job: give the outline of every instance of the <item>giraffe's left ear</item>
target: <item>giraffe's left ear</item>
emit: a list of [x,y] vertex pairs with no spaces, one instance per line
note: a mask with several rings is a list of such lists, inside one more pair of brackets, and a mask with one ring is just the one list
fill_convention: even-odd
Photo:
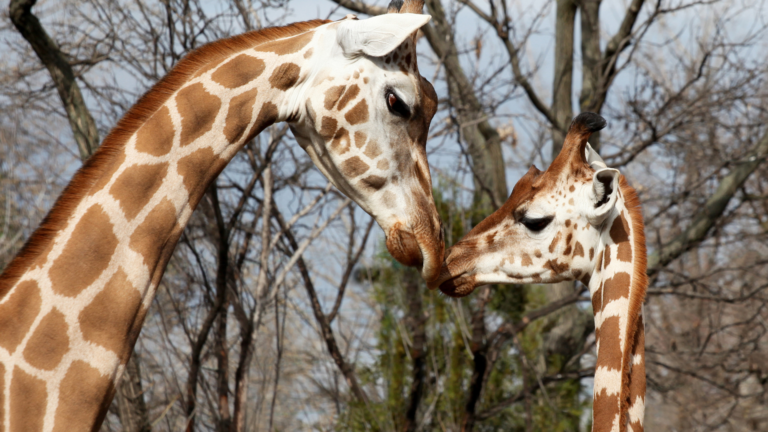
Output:
[[590,207],[587,211],[587,217],[591,225],[598,226],[603,222],[613,209],[617,201],[620,172],[615,169],[605,168],[594,172],[592,189],[590,192]]
[[337,40],[345,55],[352,57],[363,54],[373,57],[383,57],[397,48],[409,37],[431,19],[429,15],[405,13],[406,14],[386,14],[362,20],[347,19],[340,22],[337,33]]

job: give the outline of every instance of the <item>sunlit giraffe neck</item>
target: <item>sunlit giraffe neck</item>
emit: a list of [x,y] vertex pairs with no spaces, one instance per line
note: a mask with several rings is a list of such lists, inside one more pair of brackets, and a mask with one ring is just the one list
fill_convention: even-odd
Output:
[[[176,242],[209,185],[245,143],[274,122],[288,121],[300,145],[333,183],[374,216],[387,235],[387,244],[394,257],[406,264],[420,267],[425,278],[436,278],[444,254],[440,226],[433,200],[425,147],[429,124],[437,106],[433,88],[418,73],[414,39],[415,33],[430,17],[410,13],[385,15],[359,22],[353,15],[337,22],[313,21],[241,35],[209,44],[186,57],[126,114],[92,158],[77,173],[42,224],[0,279],[0,431],[69,431],[98,430]],[[397,9],[403,12],[420,12],[423,2],[409,1]]]
[[589,286],[595,316],[597,356],[594,384],[593,431],[608,432],[642,431],[645,401],[644,331],[642,319],[642,304],[647,286],[646,267],[646,252],[642,215],[637,195],[616,169],[609,169],[587,142],[591,133],[604,127],[606,121],[596,114],[584,113],[573,120],[560,154],[544,173],[533,167],[520,180],[503,206],[483,221],[448,251],[442,274],[437,283],[442,291],[453,296],[467,295],[479,285],[495,283],[550,283],[578,279]]

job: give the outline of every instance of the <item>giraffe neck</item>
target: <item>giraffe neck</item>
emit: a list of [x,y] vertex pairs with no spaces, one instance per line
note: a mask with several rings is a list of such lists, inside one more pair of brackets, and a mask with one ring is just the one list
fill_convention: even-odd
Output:
[[323,22],[310,22],[220,41],[191,54],[132,108],[89,162],[77,174],[42,225],[0,280],[0,430],[91,430],[101,422],[132,349],[157,286],[178,239],[205,190],[246,141],[270,125],[289,117],[310,68],[314,29]]
[[597,361],[595,369],[593,412],[593,431],[625,432],[628,422],[634,432],[643,431],[645,392],[644,332],[642,320],[642,304],[647,286],[646,267],[646,253],[642,217],[636,193],[621,176],[619,197],[614,211],[605,222],[601,234],[597,262],[589,283],[596,329]]

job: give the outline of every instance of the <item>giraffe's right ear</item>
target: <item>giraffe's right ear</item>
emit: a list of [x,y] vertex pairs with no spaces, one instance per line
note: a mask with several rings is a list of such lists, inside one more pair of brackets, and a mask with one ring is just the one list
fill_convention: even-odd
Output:
[[595,172],[593,176],[593,182],[590,199],[590,207],[587,212],[587,217],[591,225],[595,226],[599,226],[611,212],[615,205],[618,197],[619,180],[620,174],[618,170],[609,168],[604,168]]
[[362,55],[367,55],[373,57],[383,57],[397,48],[409,37],[432,18],[428,15],[407,13],[405,14],[386,14],[362,20],[347,19],[339,22],[337,33],[337,41],[346,56],[351,57]]

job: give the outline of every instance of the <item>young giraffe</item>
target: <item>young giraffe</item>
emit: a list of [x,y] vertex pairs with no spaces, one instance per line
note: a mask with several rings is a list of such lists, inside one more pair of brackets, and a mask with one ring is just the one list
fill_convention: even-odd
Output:
[[580,280],[589,286],[595,318],[597,353],[597,361],[594,382],[593,431],[625,432],[628,422],[634,432],[642,431],[645,398],[644,333],[641,309],[647,286],[645,242],[640,204],[636,193],[616,169],[609,169],[587,142],[588,137],[605,126],[605,120],[596,114],[584,113],[575,118],[570,127],[560,154],[544,173],[533,167],[521,179],[504,205],[478,225],[448,251],[441,276],[437,283],[443,292],[452,296],[466,296],[480,285],[498,283],[551,283],[569,280]]
[[395,258],[407,265],[420,266],[425,280],[437,278],[444,253],[439,219],[433,200],[425,147],[428,128],[438,103],[433,88],[418,72],[414,39],[417,30],[431,18],[421,14],[423,1],[393,2],[389,12],[400,12],[359,21],[352,15],[338,22],[312,21],[250,33],[215,42],[188,55],[126,114],[95,154],[75,176],[47,217],[0,279],[0,431],[70,431],[97,430],[104,417],[166,265],[186,223],[208,186],[244,144],[274,122],[288,121],[298,141],[321,171],[341,190],[375,218],[387,235],[387,247]]

